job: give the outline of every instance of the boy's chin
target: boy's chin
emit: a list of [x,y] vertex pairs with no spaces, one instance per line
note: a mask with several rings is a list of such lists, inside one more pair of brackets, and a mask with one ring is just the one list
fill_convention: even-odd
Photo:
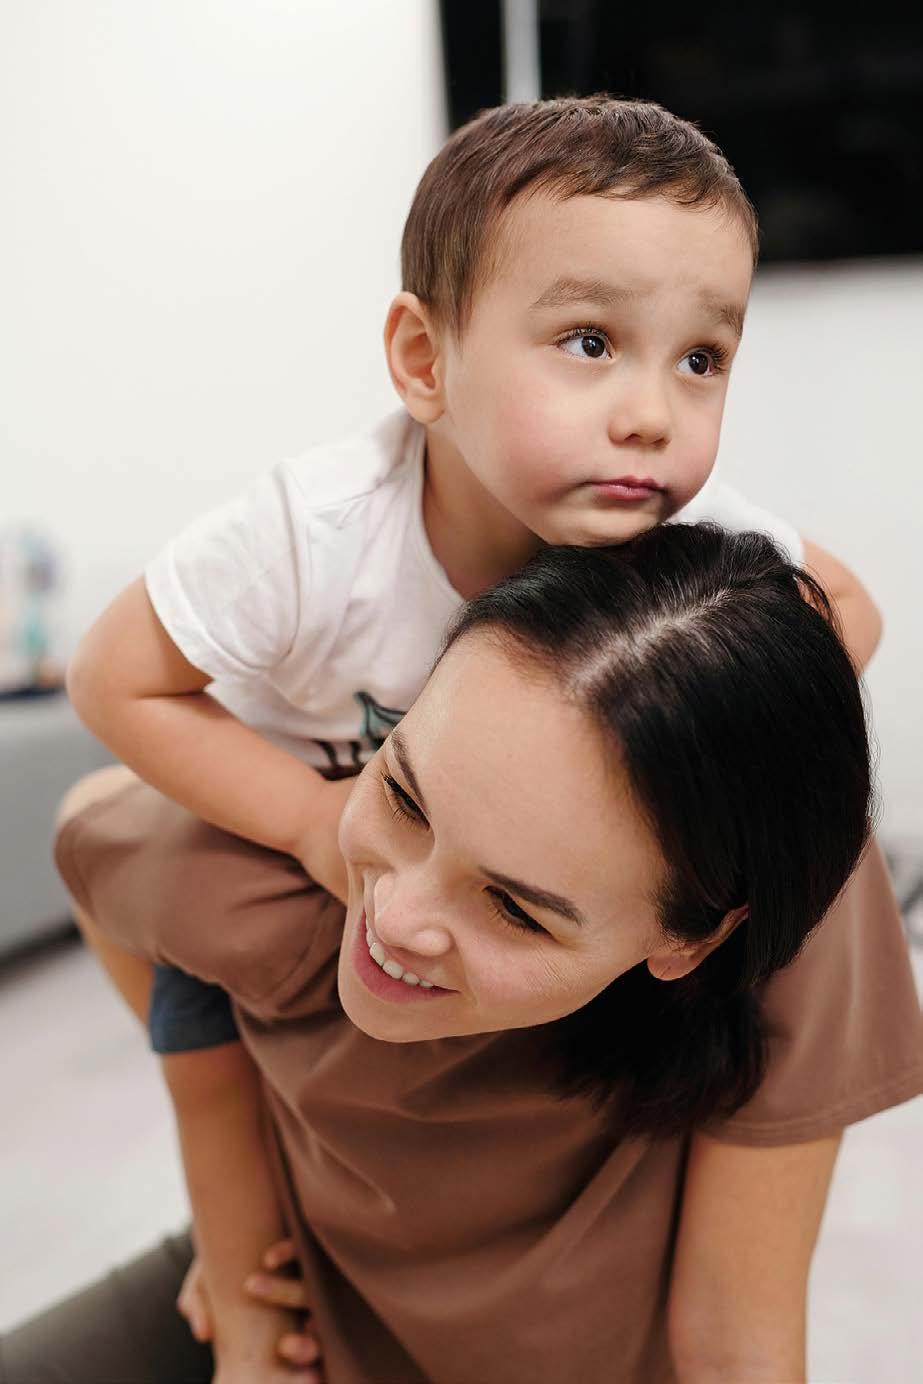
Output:
[[558,546],[585,547],[603,547],[619,545],[628,542],[655,527],[661,520],[657,514],[631,514],[617,517],[597,515],[549,525],[546,533],[540,535],[544,542]]

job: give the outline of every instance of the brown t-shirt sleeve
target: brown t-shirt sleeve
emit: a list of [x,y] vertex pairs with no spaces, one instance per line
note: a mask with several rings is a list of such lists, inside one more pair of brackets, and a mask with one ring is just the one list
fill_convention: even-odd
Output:
[[709,1129],[709,1135],[726,1142],[751,1145],[775,1145],[819,1139],[923,1092],[923,1022],[916,985],[899,913],[880,849],[873,841],[844,893],[795,961],[766,985],[763,1004],[770,1034],[768,1065],[764,1079],[755,1096],[731,1118]]
[[73,898],[109,940],[150,961],[171,964],[199,978],[222,986],[252,1013],[267,1020],[298,1013],[299,995],[315,964],[317,941],[342,928],[343,906],[307,877],[297,860],[211,827],[138,780],[83,808],[59,829],[55,845],[56,864]]

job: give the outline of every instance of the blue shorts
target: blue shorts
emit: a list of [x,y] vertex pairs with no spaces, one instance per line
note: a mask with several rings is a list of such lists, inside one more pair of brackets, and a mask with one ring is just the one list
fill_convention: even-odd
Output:
[[154,980],[151,993],[148,1025],[153,1050],[163,1055],[209,1048],[239,1040],[239,1033],[228,994],[219,986],[198,979],[174,967],[157,964],[155,968]]

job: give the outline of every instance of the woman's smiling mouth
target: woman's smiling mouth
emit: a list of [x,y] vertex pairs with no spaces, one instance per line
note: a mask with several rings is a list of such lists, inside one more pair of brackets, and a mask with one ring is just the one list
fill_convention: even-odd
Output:
[[384,948],[369,928],[364,912],[357,928],[353,957],[355,967],[366,988],[378,997],[395,1002],[436,998],[456,992],[435,984],[402,967],[395,961],[387,957]]
[[421,978],[414,973],[401,967],[397,962],[387,958],[382,944],[376,940],[370,928],[366,924],[366,941],[372,958],[388,975],[409,985],[419,985],[425,989],[434,988],[432,982]]

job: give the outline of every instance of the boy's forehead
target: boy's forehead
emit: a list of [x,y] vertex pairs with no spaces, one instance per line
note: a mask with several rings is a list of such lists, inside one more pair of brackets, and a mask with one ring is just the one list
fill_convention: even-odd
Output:
[[497,228],[493,272],[485,287],[505,285],[509,291],[532,295],[527,306],[539,309],[579,301],[598,301],[603,306],[616,306],[672,285],[696,288],[704,301],[742,316],[752,277],[752,257],[748,238],[738,219],[722,207],[687,207],[660,197],[630,199],[603,195],[583,195],[562,199],[539,191],[514,202]]

